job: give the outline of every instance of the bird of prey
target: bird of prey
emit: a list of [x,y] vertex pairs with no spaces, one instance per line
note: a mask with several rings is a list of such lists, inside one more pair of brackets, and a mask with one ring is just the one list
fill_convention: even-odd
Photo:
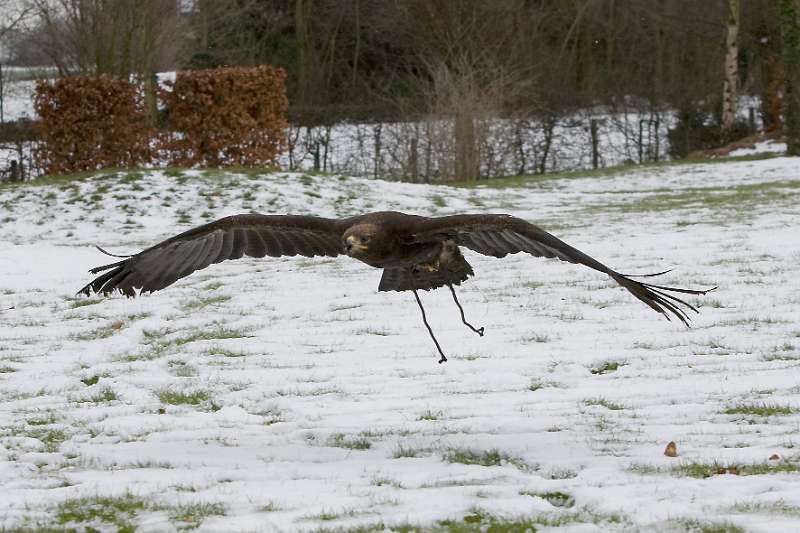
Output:
[[140,293],[160,290],[189,275],[212,264],[245,256],[260,258],[267,256],[336,256],[344,254],[383,271],[378,291],[412,291],[422,314],[423,321],[440,355],[439,364],[447,360],[427,320],[418,291],[448,286],[461,314],[462,322],[482,337],[485,331],[468,323],[453,287],[464,282],[475,273],[460,251],[462,247],[482,254],[499,258],[519,252],[584,265],[607,275],[652,309],[669,319],[674,316],[688,327],[689,318],[686,309],[698,312],[695,307],[670,293],[701,295],[713,289],[701,290],[668,287],[638,281],[632,278],[661,275],[635,276],[621,274],[525,220],[505,214],[468,214],[439,217],[427,217],[386,211],[339,219],[323,218],[314,216],[246,214],[229,216],[183,232],[134,255],[124,256],[123,260],[91,269],[92,274],[102,273],[77,292],[89,296],[92,292],[107,294],[118,291],[130,297]]

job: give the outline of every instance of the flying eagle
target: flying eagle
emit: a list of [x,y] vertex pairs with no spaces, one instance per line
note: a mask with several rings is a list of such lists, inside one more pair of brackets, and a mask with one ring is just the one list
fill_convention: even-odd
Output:
[[518,252],[580,264],[606,274],[652,309],[670,319],[670,314],[688,326],[689,318],[684,308],[697,312],[695,307],[670,293],[700,295],[714,289],[699,290],[668,287],[637,281],[631,278],[656,276],[666,272],[644,276],[631,276],[617,272],[538,227],[519,218],[503,214],[467,214],[432,218],[395,212],[376,212],[343,219],[334,219],[312,216],[245,214],[226,217],[192,229],[165,240],[135,255],[123,256],[124,260],[90,269],[91,274],[102,273],[78,292],[89,296],[92,292],[107,294],[118,291],[130,297],[140,293],[160,290],[189,275],[212,264],[245,256],[260,258],[266,256],[336,256],[344,254],[383,271],[378,291],[412,291],[421,310],[423,321],[440,355],[440,363],[447,360],[428,323],[417,291],[448,286],[461,314],[462,322],[482,337],[484,328],[476,328],[467,322],[453,287],[467,280],[474,272],[459,248],[464,247],[484,255],[501,258]]

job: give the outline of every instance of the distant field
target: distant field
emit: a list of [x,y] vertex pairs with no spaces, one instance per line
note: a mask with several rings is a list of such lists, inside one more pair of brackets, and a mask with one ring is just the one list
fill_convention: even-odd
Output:
[[[508,182],[505,187],[436,187],[322,175],[183,171],[123,172],[0,188],[0,531],[79,529],[158,531],[196,528],[200,531],[521,531],[563,527],[575,531],[787,531],[800,529],[800,236],[800,165],[796,159],[778,158],[657,167],[609,174]],[[507,212],[530,220],[623,273],[645,273],[674,268],[663,284],[720,289],[693,302],[700,310],[691,329],[666,321],[602,275],[582,267],[519,255],[499,260],[466,252],[478,275],[458,291],[470,320],[488,332],[481,339],[463,327],[448,292],[422,293],[428,315],[450,361],[440,366],[411,294],[376,293],[380,273],[347,259],[245,259],[204,269],[164,291],[135,299],[74,296],[91,267],[111,261],[92,246],[129,254],[189,227],[237,212],[300,213],[341,216],[385,208],[436,216],[462,212]],[[669,441],[677,444],[677,458],[663,455]]]

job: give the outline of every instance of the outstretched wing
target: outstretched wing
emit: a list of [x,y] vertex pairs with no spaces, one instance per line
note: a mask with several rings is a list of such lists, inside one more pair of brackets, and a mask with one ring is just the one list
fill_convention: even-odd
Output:
[[135,296],[137,288],[143,292],[153,292],[164,288],[195,271],[225,260],[240,258],[244,255],[258,258],[266,256],[335,256],[342,253],[341,236],[347,226],[345,221],[310,216],[245,214],[226,217],[189,230],[118,262],[90,269],[92,274],[103,273],[77,292],[89,295],[93,292],[108,294],[116,290],[128,296]]
[[499,214],[483,215],[457,215],[419,220],[411,230],[411,242],[430,242],[451,239],[459,245],[464,246],[482,254],[500,258],[513,253],[525,252],[535,256],[555,258],[572,263],[585,265],[608,275],[650,307],[670,320],[670,313],[688,326],[689,317],[680,305],[697,312],[694,306],[664,291],[698,295],[715,289],[699,290],[668,287],[639,282],[626,275],[618,273],[591,257],[536,226],[516,217]]

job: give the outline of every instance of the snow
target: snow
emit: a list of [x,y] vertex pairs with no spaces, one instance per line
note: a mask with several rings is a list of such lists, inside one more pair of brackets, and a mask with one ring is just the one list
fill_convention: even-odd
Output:
[[785,142],[762,141],[757,143],[751,148],[740,148],[732,151],[729,155],[732,156],[746,156],[767,153],[772,153],[781,154],[786,152],[787,146]]
[[[59,507],[82,498],[131,495],[145,503],[130,519],[142,531],[167,531],[187,526],[173,511],[189,504],[215,504],[225,511],[197,521],[199,531],[290,531],[409,524],[427,527],[444,519],[460,520],[478,511],[501,518],[527,517],[574,531],[664,530],[688,523],[734,523],[751,532],[800,529],[797,472],[688,477],[673,469],[699,462],[726,465],[797,466],[797,429],[800,422],[799,205],[799,160],[779,157],[765,160],[645,168],[609,176],[552,179],[509,188],[453,188],[290,173],[260,174],[160,171],[106,175],[80,181],[0,187],[0,528],[59,526]],[[200,271],[159,293],[136,298],[75,298],[74,292],[91,278],[86,269],[112,261],[91,247],[95,243],[115,253],[131,253],[194,225],[237,212],[302,213],[342,216],[385,208],[435,216],[463,212],[508,212],[536,223],[623,273],[645,273],[674,268],[661,282],[673,286],[720,287],[704,298],[690,298],[700,309],[691,329],[665,320],[599,273],[583,267],[518,255],[499,260],[466,252],[478,275],[457,290],[470,322],[487,327],[483,339],[464,328],[447,290],[421,293],[428,317],[450,361],[440,366],[411,294],[377,293],[380,272],[348,259],[265,258],[231,261]],[[456,452],[495,450],[505,459],[489,466],[447,461]],[[739,405],[790,407],[793,412],[767,416],[724,413]],[[557,507],[538,494],[562,492],[574,498],[573,507]],[[679,456],[663,456],[667,442],[675,440]]]
[[[7,82],[4,84],[3,101],[4,121],[13,121],[23,119],[32,119],[36,117],[33,102],[33,96],[35,92],[36,81],[33,80]],[[4,66],[4,71],[8,68]]]

